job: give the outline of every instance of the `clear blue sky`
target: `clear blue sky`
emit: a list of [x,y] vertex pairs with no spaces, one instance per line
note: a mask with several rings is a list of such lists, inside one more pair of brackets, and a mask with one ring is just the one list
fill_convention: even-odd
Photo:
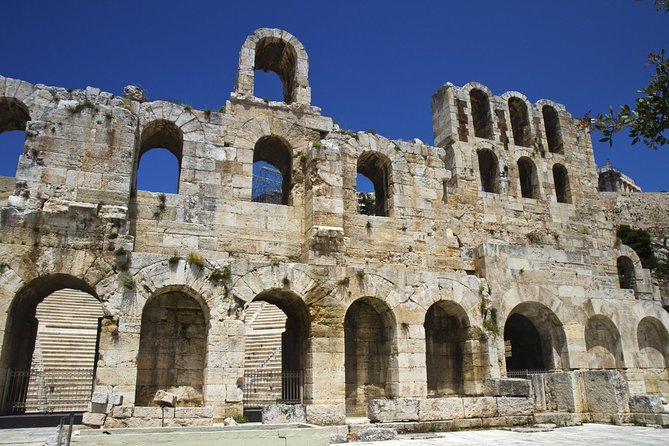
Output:
[[[564,104],[573,116],[582,116],[587,110],[606,111],[609,105],[633,102],[635,90],[644,86],[652,73],[645,65],[647,54],[669,46],[669,15],[655,12],[652,0],[474,1],[258,1],[239,2],[113,1],[67,1],[5,2],[0,37],[0,74],[36,83],[73,88],[93,86],[119,95],[126,84],[142,85],[151,99],[174,99],[200,109],[219,109],[234,87],[239,48],[248,34],[260,27],[281,27],[298,37],[309,53],[312,103],[337,120],[341,126],[355,131],[371,129],[392,138],[418,138],[432,144],[430,97],[447,80],[459,86],[473,80],[486,84],[496,95],[512,89],[524,93],[533,102],[543,97]],[[648,191],[669,190],[669,146],[656,152],[641,146],[631,147],[625,135],[617,137],[613,148],[595,142],[596,161],[601,165],[608,159]],[[4,168],[17,162],[0,145],[0,165]]]

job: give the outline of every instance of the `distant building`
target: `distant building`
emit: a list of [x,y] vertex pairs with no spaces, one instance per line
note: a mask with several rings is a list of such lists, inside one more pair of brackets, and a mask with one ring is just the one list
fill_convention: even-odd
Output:
[[631,192],[642,192],[641,188],[635,183],[633,179],[624,174],[618,170],[612,167],[609,160],[607,160],[607,164],[604,166],[598,169],[598,191],[603,192],[620,192],[624,193]]

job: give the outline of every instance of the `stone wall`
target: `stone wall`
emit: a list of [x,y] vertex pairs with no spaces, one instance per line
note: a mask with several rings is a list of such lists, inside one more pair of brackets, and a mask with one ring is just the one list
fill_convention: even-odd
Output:
[[[166,101],[146,101],[138,88],[129,86],[121,97],[95,89],[67,90],[0,77],[0,101],[10,101],[30,116],[25,122],[26,140],[15,178],[3,186],[0,221],[0,343],[0,387],[8,369],[19,366],[20,339],[30,337],[21,330],[39,301],[55,289],[67,287],[87,292],[101,300],[103,311],[95,386],[97,393],[123,396],[124,405],[141,408],[155,389],[185,384],[168,376],[178,370],[197,371],[191,385],[216,420],[241,412],[244,386],[244,315],[248,302],[262,299],[285,311],[293,349],[283,360],[298,368],[304,379],[300,398],[308,407],[343,406],[350,416],[368,413],[367,400],[379,397],[421,399],[433,394],[475,399],[484,394],[486,381],[506,376],[517,339],[509,336],[518,320],[530,325],[537,364],[550,371],[623,367],[631,394],[662,393],[669,397],[667,372],[669,315],[661,307],[661,296],[631,248],[616,244],[615,227],[606,196],[599,193],[590,137],[561,105],[543,99],[531,105],[521,93],[509,92],[497,97],[482,84],[445,85],[433,96],[434,147],[419,141],[395,141],[373,133],[342,130],[311,104],[306,53],[295,37],[278,30],[257,30],[241,49],[239,84],[220,112],[201,111]],[[136,189],[135,178],[140,156],[156,145],[166,145],[180,160],[178,193],[161,195]],[[286,177],[281,205],[252,202],[252,168],[257,157],[273,161]],[[286,102],[267,102],[252,95],[254,54],[283,80]],[[376,169],[376,196],[385,196],[384,207],[371,216],[357,213],[356,173]],[[188,309],[175,304],[175,324],[150,330],[151,302],[168,295],[188,299]],[[616,264],[620,255],[632,259],[637,279],[633,289],[621,289]],[[157,362],[142,364],[146,347],[160,349]],[[180,340],[196,309],[199,329]],[[456,337],[441,336],[434,331],[459,327]],[[446,360],[451,376],[439,376],[439,366]],[[434,308],[443,309],[448,316],[433,318]],[[276,60],[276,48],[293,48]],[[177,355],[164,350],[172,339]]]

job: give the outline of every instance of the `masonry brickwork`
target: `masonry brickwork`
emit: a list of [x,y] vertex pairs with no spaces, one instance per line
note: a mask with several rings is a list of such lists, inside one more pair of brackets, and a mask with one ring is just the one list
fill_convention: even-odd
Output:
[[[69,90],[0,77],[0,130],[24,129],[27,135],[15,178],[0,180],[0,376],[31,365],[26,345],[36,305],[57,288],[74,288],[96,296],[103,308],[93,401],[85,422],[110,426],[199,425],[241,413],[243,406],[246,307],[255,299],[275,304],[288,315],[283,341],[283,370],[299,370],[304,378],[300,397],[306,422],[342,423],[344,415],[365,415],[376,421],[459,420],[461,426],[490,426],[544,420],[558,412],[574,419],[625,420],[635,416],[669,425],[658,400],[669,395],[669,316],[662,306],[662,293],[633,250],[616,241],[616,224],[653,221],[659,231],[667,227],[666,194],[601,194],[589,133],[561,105],[545,99],[532,103],[518,91],[495,95],[483,84],[443,85],[432,98],[434,145],[343,130],[311,103],[307,53],[296,37],[278,29],[257,29],[240,50],[237,85],[221,111],[202,111],[171,102],[146,100],[138,88],[129,86],[121,97],[92,88]],[[135,188],[139,157],[154,147],[166,147],[179,159],[178,193],[161,195]],[[282,205],[253,202],[252,170],[255,161],[266,161],[282,172]],[[284,86],[284,102],[265,101],[253,95],[255,69],[276,71]],[[375,184],[376,215],[358,214],[355,176],[361,172]],[[176,409],[152,407],[154,390],[182,389]],[[540,372],[529,381],[510,379],[531,369]],[[641,216],[614,210],[629,201]]]

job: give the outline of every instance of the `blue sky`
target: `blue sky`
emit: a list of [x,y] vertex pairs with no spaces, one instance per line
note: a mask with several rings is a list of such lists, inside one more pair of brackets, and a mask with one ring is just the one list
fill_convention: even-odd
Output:
[[[600,111],[635,100],[634,91],[645,86],[652,73],[645,65],[647,54],[669,44],[669,14],[656,13],[651,0],[475,1],[330,1],[232,2],[116,1],[112,2],[67,0],[59,2],[7,2],[3,6],[3,25],[0,29],[0,74],[36,83],[73,88],[93,86],[119,95],[127,83],[143,86],[150,99],[173,99],[200,109],[218,110],[234,87],[239,48],[248,34],[258,27],[279,27],[291,32],[303,43],[309,55],[312,102],[344,127],[355,131],[372,129],[391,138],[418,138],[432,144],[430,97],[447,80],[459,86],[474,80],[487,85],[496,95],[512,89],[524,93],[533,102],[543,97],[564,104],[573,116],[582,116],[587,110]],[[612,149],[595,138],[595,157],[600,166],[608,159],[648,191],[669,190],[669,146],[656,152],[641,146],[631,147],[625,135],[618,136]],[[0,139],[0,168],[13,171],[16,161]],[[258,96],[278,97],[277,79],[268,78],[268,92]]]

